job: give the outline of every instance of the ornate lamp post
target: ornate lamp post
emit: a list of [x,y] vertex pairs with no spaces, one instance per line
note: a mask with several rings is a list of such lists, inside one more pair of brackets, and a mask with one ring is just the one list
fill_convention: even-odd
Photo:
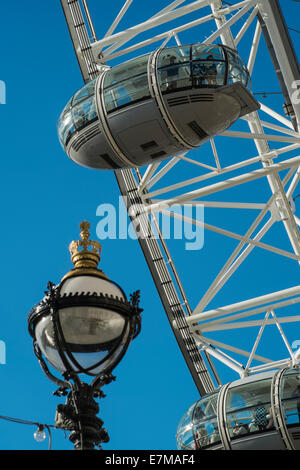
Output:
[[[81,232],[81,240],[72,242],[69,247],[74,268],[66,274],[58,285],[49,282],[44,298],[30,310],[28,321],[28,327],[33,340],[34,351],[45,374],[60,387],[54,394],[67,396],[66,405],[58,405],[56,415],[56,426],[71,431],[69,438],[74,444],[75,449],[92,449],[109,440],[106,430],[102,427],[103,423],[97,416],[100,408],[94,398],[105,396],[100,388],[115,379],[112,375],[112,371],[124,356],[131,342],[140,333],[141,323],[139,301],[139,291],[131,294],[129,302],[121,287],[110,279],[97,267],[100,260],[101,246],[98,242],[89,240],[89,222],[80,223]],[[90,384],[82,382],[81,375],[92,377]],[[60,372],[62,378],[57,377],[49,368]]]

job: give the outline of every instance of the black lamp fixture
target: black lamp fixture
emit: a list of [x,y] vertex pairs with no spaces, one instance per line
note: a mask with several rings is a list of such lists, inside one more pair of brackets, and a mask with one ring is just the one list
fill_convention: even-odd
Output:
[[[141,314],[142,310],[139,306],[140,296],[139,291],[132,293],[129,302],[120,286],[109,279],[98,267],[102,245],[89,239],[90,224],[85,221],[80,224],[81,240],[71,242],[69,248],[74,268],[64,276],[58,285],[49,282],[44,298],[30,310],[28,321],[28,328],[33,340],[34,351],[45,374],[60,387],[54,394],[67,396],[66,405],[58,405],[56,415],[56,426],[71,431],[69,438],[74,444],[75,449],[88,449],[101,448],[101,443],[108,442],[109,438],[106,430],[102,427],[103,421],[98,418],[99,406],[94,399],[103,397],[102,387],[116,378],[111,373],[124,356],[132,340],[139,334],[141,327]],[[90,383],[84,383],[81,379],[82,375],[91,377]],[[62,378],[57,377],[51,370],[60,371]]]

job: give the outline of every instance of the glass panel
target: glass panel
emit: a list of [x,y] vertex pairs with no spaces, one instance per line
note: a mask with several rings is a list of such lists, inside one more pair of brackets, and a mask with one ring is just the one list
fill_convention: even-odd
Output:
[[104,81],[104,100],[107,112],[111,112],[115,109],[126,105],[130,103],[144,99],[150,96],[147,73],[147,67],[149,54],[127,62],[110,70],[106,75]]
[[233,51],[226,49],[227,54],[229,62],[239,67],[247,72],[247,68],[246,65],[237,53],[234,53]]
[[237,66],[234,65],[229,63],[228,76],[228,83],[242,82],[243,84],[245,83],[245,79],[244,74],[242,69]]
[[192,60],[225,60],[224,53],[222,47],[215,45],[198,44],[192,46]]
[[244,86],[249,87],[250,85],[249,74],[246,66],[239,56],[231,51],[227,50],[228,60],[228,83],[234,83],[239,81],[243,83]]
[[217,85],[221,86],[225,84],[225,62],[202,61],[200,62],[192,62],[192,74],[193,86],[212,85]]
[[211,417],[210,419],[205,421],[201,424],[194,425],[194,433],[196,445],[196,448],[202,448],[211,445],[216,444],[220,442],[220,437],[218,429],[217,417]]
[[175,64],[179,64],[185,62],[189,62],[190,60],[190,46],[181,46],[183,47],[178,47],[162,49],[162,50],[159,55],[157,63],[157,67],[160,68],[169,66]]
[[229,389],[226,402],[227,424],[231,438],[239,437],[243,435],[255,432],[265,431],[274,428],[273,418],[272,416],[270,400],[270,395],[271,379],[267,379],[256,382],[250,383]]
[[182,450],[187,449],[195,449],[204,448],[211,445],[216,444],[221,442],[218,430],[217,415],[217,402],[218,392],[209,395],[198,401],[196,404],[192,405],[182,418],[179,423],[176,436],[178,448]]
[[64,308],[59,310],[59,319],[64,337],[67,343],[72,343],[73,347],[92,345],[95,351],[101,350],[103,345],[108,342],[114,341],[120,337],[123,331],[125,323],[124,317],[114,311],[95,307],[86,307],[79,306]]
[[193,415],[194,434],[196,446],[196,448],[200,448],[205,447],[209,445],[216,444],[220,442],[220,437],[218,429],[217,416],[217,403],[218,393],[213,394],[205,397],[197,402]]
[[96,79],[94,80],[93,80],[87,84],[77,92],[74,96],[72,104],[73,106],[84,99],[85,99],[93,95],[94,95],[95,87],[95,83]]
[[[58,352],[55,341],[53,325],[51,318],[48,316],[42,318],[38,323],[35,330],[37,340],[42,352],[53,367],[62,372],[65,372],[65,366]],[[71,348],[75,361],[77,361],[82,368],[91,368],[91,372],[94,374],[100,372],[111,365],[114,360],[121,354],[126,340],[127,340],[129,332],[129,325],[124,335],[124,339],[120,345],[109,358],[96,368],[91,367],[95,366],[107,356],[109,352],[108,348],[102,350],[95,353],[82,353],[74,352],[72,348]],[[78,370],[77,366],[70,358],[64,350],[64,353],[75,371]]]
[[200,420],[216,416],[217,412],[217,395],[219,394],[214,394],[207,396],[202,399],[200,399],[197,403],[194,411],[193,418],[194,423],[196,423]]
[[122,82],[122,81],[147,72],[147,67],[149,55],[145,55],[129,61],[122,64],[113,68],[107,72],[104,81],[104,88],[107,88],[118,83]]
[[63,112],[63,114],[60,119],[58,125],[58,132],[60,140],[62,144],[62,145],[66,145],[68,141],[72,135],[75,131],[75,129],[74,125],[71,111],[70,110],[66,112]]
[[73,96],[72,96],[65,107],[62,113],[62,115],[71,109],[72,102],[73,100]]
[[89,124],[94,120],[98,118],[96,110],[95,98],[94,93],[93,95],[84,100],[80,102],[75,106],[71,107],[69,106],[70,101],[64,110],[58,122],[58,133],[61,143],[65,146],[75,131]]
[[158,72],[158,81],[162,92],[172,91],[172,90],[176,89],[189,87],[191,86],[190,69],[190,64],[180,64],[182,65],[177,65],[161,68]]
[[148,76],[145,74],[130,79],[104,90],[104,97],[105,105],[107,112],[110,112],[117,108],[124,106],[130,103],[144,99],[150,96],[148,81]]
[[196,448],[194,440],[194,437],[192,429],[192,425],[188,426],[190,427],[185,428],[183,432],[177,435],[177,445],[179,450],[193,450]]
[[72,112],[74,123],[74,124],[77,130],[87,125],[93,120],[98,117],[97,116],[96,111],[95,99],[94,95],[89,98],[83,101],[82,101],[77,105],[72,108]]
[[176,438],[177,442],[177,446],[179,450],[194,450],[196,446],[195,445],[193,430],[192,419],[193,412],[195,405],[194,403],[189,409],[183,416],[178,424]]
[[292,369],[285,372],[282,380],[281,395],[282,406],[283,408],[287,425],[295,425],[300,423],[300,369]]

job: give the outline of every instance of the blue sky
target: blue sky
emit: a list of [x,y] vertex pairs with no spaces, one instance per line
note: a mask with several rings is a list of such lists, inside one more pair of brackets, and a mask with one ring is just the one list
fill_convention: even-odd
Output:
[[[57,282],[72,267],[68,250],[69,241],[78,238],[80,220],[89,220],[92,226],[92,238],[96,238],[97,208],[102,203],[119,204],[119,192],[113,173],[84,169],[71,162],[64,153],[57,138],[56,127],[58,116],[71,95],[83,84],[59,2],[33,0],[29,3],[19,1],[1,3],[1,55],[0,78],[6,85],[6,105],[0,105],[1,201],[1,258],[0,339],[6,343],[6,364],[0,365],[1,388],[0,397],[0,415],[53,424],[56,406],[64,400],[52,395],[56,388],[44,375],[32,351],[31,339],[27,330],[27,312],[42,297],[48,281]],[[142,333],[132,344],[125,358],[115,371],[118,380],[104,389],[107,397],[100,402],[100,415],[112,438],[104,449],[176,449],[175,432],[181,416],[198,397],[198,393],[174,338],[137,240],[107,240],[103,242],[101,267],[108,276],[120,284],[128,294],[137,289],[141,289],[143,313]],[[259,250],[251,257],[248,265],[217,298],[221,305],[298,284],[298,268],[272,254],[262,256]],[[170,243],[172,254],[185,282],[185,289],[193,306],[199,298],[199,281],[202,290],[209,286],[213,274],[231,252],[236,244],[212,233],[205,234],[204,248],[197,253],[184,251],[177,240]],[[0,449],[47,449],[47,441],[38,445],[33,438],[35,427],[0,421]],[[99,2],[89,0],[99,38],[106,31],[121,7],[122,1],[113,0],[104,14]],[[154,0],[145,8],[144,2],[136,2],[119,28],[125,28],[153,14],[168,2]],[[263,72],[271,66],[263,53],[255,66],[259,69],[252,91],[280,91],[272,72],[267,82]],[[243,214],[237,219],[234,213],[205,214],[207,222],[217,217],[220,225],[243,233],[247,226],[247,221]],[[282,4],[288,26],[297,29],[300,5],[290,0],[283,0]],[[239,200],[249,200],[249,190],[252,202],[261,202],[266,190],[260,185],[258,191],[251,185],[231,195]],[[198,42],[210,33],[209,29],[199,27],[180,36],[182,43]],[[70,449],[72,445],[61,431],[53,431],[52,449]],[[229,159],[238,159],[239,149],[225,142],[223,154]],[[281,103],[279,94],[265,98],[264,104],[280,109]],[[233,379],[228,371],[220,366],[219,370],[225,382]],[[291,31],[295,46],[299,52],[300,34]],[[271,240],[281,239],[281,232],[276,227]],[[261,280],[256,279],[257,266],[261,266]],[[284,247],[288,250],[288,242],[282,239]],[[275,342],[271,347],[278,349]],[[185,175],[183,167],[181,177]]]

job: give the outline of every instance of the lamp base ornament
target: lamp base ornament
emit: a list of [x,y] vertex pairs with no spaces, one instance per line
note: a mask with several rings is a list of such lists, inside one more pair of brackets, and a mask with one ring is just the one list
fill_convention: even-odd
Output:
[[55,421],[58,428],[70,431],[69,439],[74,445],[74,450],[95,450],[95,447],[102,449],[101,444],[109,442],[109,437],[105,428],[103,428],[103,421],[97,417],[99,410],[99,405],[94,399],[95,396],[103,396],[100,391],[95,391],[94,387],[82,382],[76,385],[76,387],[69,392],[65,404],[58,404],[56,412]]

